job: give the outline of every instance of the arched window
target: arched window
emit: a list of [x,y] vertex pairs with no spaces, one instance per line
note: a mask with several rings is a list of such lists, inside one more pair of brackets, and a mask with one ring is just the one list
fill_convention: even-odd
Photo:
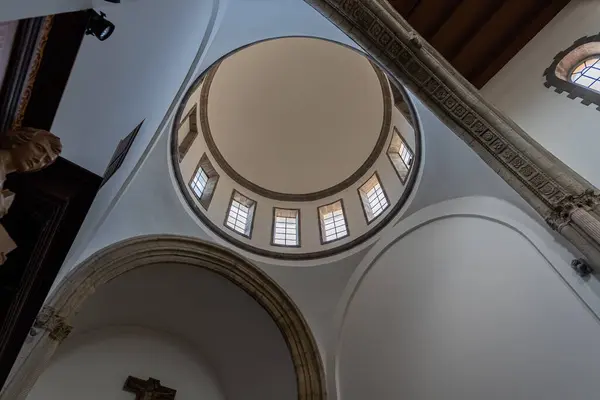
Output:
[[582,104],[587,105],[594,104],[600,107],[600,34],[586,37],[578,39],[573,45],[556,55],[552,64],[548,67],[544,73],[546,79],[545,86],[549,88],[553,88],[558,93],[567,92],[569,98],[573,99],[577,98],[581,99]]
[[600,92],[600,57],[599,55],[581,61],[572,71],[570,77],[572,82],[584,87]]

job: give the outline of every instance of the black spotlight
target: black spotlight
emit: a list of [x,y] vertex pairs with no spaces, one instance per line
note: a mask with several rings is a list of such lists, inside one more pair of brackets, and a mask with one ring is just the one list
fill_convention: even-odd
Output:
[[85,33],[87,35],[92,35],[96,37],[101,41],[103,41],[107,39],[111,36],[115,29],[115,25],[109,21],[105,18],[106,14],[102,12],[98,13],[94,10],[88,10],[89,18]]

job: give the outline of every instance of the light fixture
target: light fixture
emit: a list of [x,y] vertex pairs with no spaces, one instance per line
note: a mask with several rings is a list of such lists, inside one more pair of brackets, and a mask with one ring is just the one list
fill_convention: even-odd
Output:
[[103,41],[107,39],[111,36],[115,29],[115,25],[109,21],[105,18],[106,14],[102,12],[98,13],[94,10],[88,10],[89,18],[85,33],[87,35],[92,35],[99,39],[97,40]]

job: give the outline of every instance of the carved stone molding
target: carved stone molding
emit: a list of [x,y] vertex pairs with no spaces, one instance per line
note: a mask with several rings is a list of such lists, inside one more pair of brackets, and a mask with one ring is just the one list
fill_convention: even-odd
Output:
[[[595,188],[544,149],[515,123],[496,109],[430,45],[418,35],[390,4],[383,0],[305,0],[352,38],[385,68],[391,78],[397,80],[409,88],[443,121],[544,218],[549,218],[567,197],[580,195]],[[595,264],[600,266],[600,252],[589,250],[600,248],[600,240],[564,230],[560,232],[586,256],[595,258]],[[598,222],[598,214],[587,214]]]
[[59,315],[54,308],[48,306],[44,306],[36,318],[32,329],[41,329],[48,332],[50,339],[61,342],[66,339],[72,330],[72,327],[66,323],[65,319]]
[[225,249],[198,239],[171,235],[148,235],[127,240],[112,245],[93,255],[73,270],[64,278],[48,300],[35,323],[53,340],[45,340],[40,334],[33,343],[24,345],[19,356],[21,363],[16,371],[11,371],[11,376],[1,395],[0,400],[24,400],[57,348],[55,341],[65,337],[70,329],[67,323],[94,292],[96,288],[134,269],[167,264],[185,265],[206,269],[227,279],[243,290],[265,309],[279,329],[288,347],[295,370],[297,380],[298,400],[323,400],[327,399],[324,371],[320,353],[308,325],[298,308],[281,287],[258,268],[238,255]]
[[549,225],[555,230],[559,231],[566,225],[572,221],[571,217],[573,212],[578,209],[582,209],[588,212],[593,212],[600,204],[600,193],[597,193],[592,190],[588,190],[581,194],[574,196],[569,196],[556,206],[546,219]]

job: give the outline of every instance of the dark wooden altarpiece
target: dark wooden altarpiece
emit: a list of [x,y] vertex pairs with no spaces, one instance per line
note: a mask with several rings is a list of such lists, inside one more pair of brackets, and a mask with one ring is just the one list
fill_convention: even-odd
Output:
[[[28,174],[10,174],[4,186],[16,193],[15,200],[8,214],[0,221],[17,244],[18,248],[9,254],[7,262],[0,266],[0,386],[4,382],[27,334],[68,252],[96,194],[102,178],[60,157],[53,165],[44,170]],[[61,98],[84,35],[88,17],[86,12],[82,11],[19,21],[6,75],[0,91],[0,133],[13,126],[27,126],[50,130]]]

